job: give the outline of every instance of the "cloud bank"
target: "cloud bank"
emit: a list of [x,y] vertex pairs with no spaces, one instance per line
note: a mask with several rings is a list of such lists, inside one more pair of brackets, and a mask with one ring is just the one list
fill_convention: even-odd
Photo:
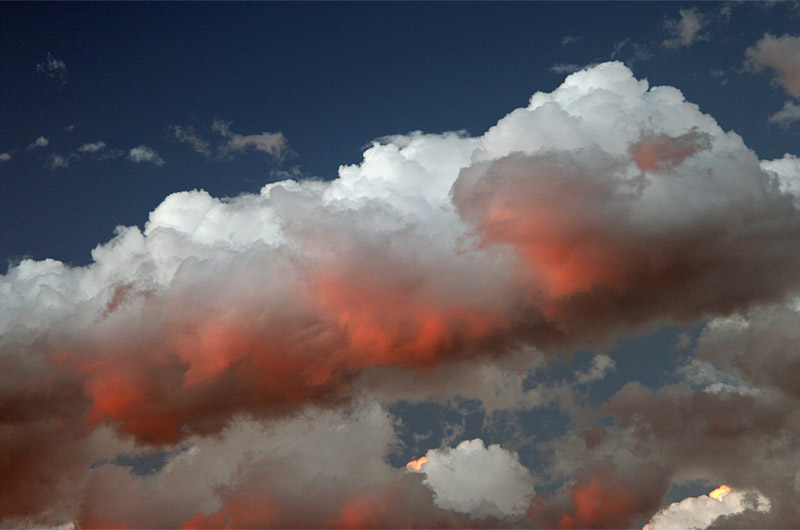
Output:
[[[77,520],[83,526],[413,526],[500,525],[505,513],[543,527],[623,526],[652,517],[672,483],[699,471],[739,488],[757,488],[773,502],[770,521],[783,521],[793,513],[777,487],[788,484],[785,473],[771,482],[749,465],[750,479],[729,467],[732,460],[764,463],[771,471],[794,451],[758,453],[779,432],[796,432],[792,372],[753,362],[749,351],[727,363],[755,386],[774,389],[780,397],[713,394],[683,383],[657,391],[631,384],[588,417],[610,416],[616,424],[571,431],[553,450],[552,476],[565,479],[556,493],[533,492],[531,476],[507,449],[474,441],[429,453],[424,477],[385,464],[391,422],[381,408],[348,416],[341,424],[365,435],[332,444],[343,408],[355,406],[365,390],[397,399],[414,389],[380,384],[381,377],[399,373],[415,381],[440,369],[506,361],[531,348],[539,355],[559,356],[575,347],[605,345],[616,334],[666,322],[687,323],[785,301],[799,288],[800,213],[785,184],[793,178],[783,164],[763,165],[737,134],[724,131],[673,87],[651,87],[614,61],[576,72],[552,93],[536,92],[526,107],[513,110],[479,138],[457,133],[396,135],[372,143],[359,165],[343,166],[333,182],[285,180],[267,185],[258,193],[219,200],[200,190],[171,194],[151,213],[145,227],[119,227],[114,239],[93,249],[91,266],[71,267],[53,260],[20,262],[0,278],[0,396],[2,436],[0,519],[38,522]],[[135,446],[173,450],[169,464],[154,477],[140,478],[119,465],[91,465]],[[256,149],[278,157],[285,144],[280,135],[239,135],[222,121],[215,126],[231,150]],[[174,502],[153,493],[177,478],[199,489]],[[597,380],[614,367],[612,359],[599,357],[578,382]],[[142,145],[129,151],[131,161],[164,164],[154,150]],[[250,447],[272,447],[259,430],[290,438],[274,456]],[[503,484],[493,488],[466,483],[479,474]],[[793,361],[788,352],[776,351],[769,359],[778,367]],[[316,506],[300,511],[304,491],[312,491]],[[241,432],[258,438],[258,444],[236,442]],[[108,495],[108,484],[119,485],[120,496]],[[202,466],[192,451],[206,451]],[[184,465],[198,468],[175,476]]]

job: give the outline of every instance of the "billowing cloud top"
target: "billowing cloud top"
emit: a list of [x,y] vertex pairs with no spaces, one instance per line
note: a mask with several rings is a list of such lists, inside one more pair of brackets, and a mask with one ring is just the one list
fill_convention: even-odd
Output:
[[[342,167],[336,181],[285,181],[266,185],[260,192],[221,200],[199,190],[171,194],[151,214],[144,228],[120,227],[114,239],[93,249],[93,264],[77,269],[52,260],[21,262],[0,279],[0,351],[3,415],[14,427],[2,433],[3,490],[12,492],[0,502],[0,516],[28,517],[58,503],[73,478],[96,457],[80,441],[104,424],[147,444],[168,444],[221,431],[237,416],[276,417],[294,413],[307,404],[328,405],[352,400],[356,378],[369,367],[428,368],[451,361],[508,354],[530,345],[551,353],[562,345],[598,343],[618,331],[653,322],[692,320],[782,299],[798,285],[800,215],[785,184],[784,164],[772,164],[767,172],[738,135],[723,130],[673,87],[650,87],[615,61],[571,74],[553,93],[535,93],[527,107],[514,110],[478,139],[458,133],[400,135],[381,139],[365,151],[362,164]],[[233,149],[252,147],[277,155],[284,144],[278,136],[241,137],[227,132]],[[451,510],[474,511],[463,491],[437,497]],[[129,151],[132,161],[164,164],[155,152],[143,145]],[[55,431],[71,440],[52,450]],[[587,479],[584,490],[602,490],[602,482]],[[481,508],[488,516],[497,511],[488,503]],[[507,457],[489,447],[492,458]]]

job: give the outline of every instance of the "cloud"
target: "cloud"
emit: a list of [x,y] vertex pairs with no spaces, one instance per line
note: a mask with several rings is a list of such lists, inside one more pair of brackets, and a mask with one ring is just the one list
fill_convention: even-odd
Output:
[[12,158],[11,154],[6,152],[7,153],[0,153],[0,162],[6,162],[11,160]]
[[786,101],[782,109],[769,117],[769,123],[775,123],[787,127],[800,119],[800,106],[790,101]]
[[49,165],[51,169],[55,170],[60,169],[64,169],[69,167],[69,158],[62,155],[56,154],[51,154],[49,161]]
[[480,517],[492,516],[500,518],[519,517],[525,514],[534,492],[533,485],[533,478],[528,470],[520,464],[516,454],[503,449],[498,445],[484,446],[483,440],[476,439],[462,442],[455,448],[429,450],[426,454],[427,460],[419,470],[425,477],[424,483],[431,487],[435,494],[434,501],[439,507]]
[[185,127],[179,126],[173,126],[172,129],[174,136],[180,141],[189,144],[193,149],[193,150],[206,156],[210,156],[211,152],[211,147],[209,143],[201,139],[196,133],[193,126],[190,125]]
[[614,360],[607,355],[603,354],[600,354],[593,357],[591,365],[588,370],[584,371],[576,372],[576,382],[580,384],[584,384],[602,379],[606,376],[606,374],[614,370],[616,364]]
[[663,41],[663,45],[668,48],[687,47],[699,40],[703,40],[708,37],[700,32],[709,24],[709,16],[699,12],[694,7],[689,9],[679,9],[680,20],[668,20],[665,25],[668,32],[675,36]]
[[242,152],[252,148],[252,149],[263,152],[279,160],[285,156],[289,145],[281,132],[275,133],[266,132],[259,134],[243,135],[233,132],[230,128],[231,122],[217,120],[212,123],[212,130],[218,133],[228,140],[225,143],[219,146],[220,156],[227,156],[231,151]]
[[28,146],[27,150],[29,151],[37,148],[49,146],[49,141],[46,137],[40,136],[32,143]]
[[562,39],[561,43],[561,47],[576,43],[582,40],[582,37],[579,36],[567,35]]
[[[216,119],[212,124],[211,129],[224,139],[215,146],[218,158],[230,158],[233,152],[245,152],[251,149],[265,153],[276,160],[282,160],[289,152],[289,145],[281,132],[273,133],[266,132],[259,134],[243,135],[231,131],[231,122]],[[191,146],[193,150],[208,157],[212,152],[212,144],[199,136],[192,125],[187,126],[172,126],[171,128],[176,139]]]
[[36,69],[37,72],[50,78],[62,84],[66,84],[66,74],[67,70],[65,62],[52,56],[48,51],[46,61],[37,64]]
[[[172,194],[153,210],[144,226],[119,227],[113,239],[94,248],[90,266],[72,267],[53,260],[22,260],[0,278],[0,379],[3,459],[1,519],[36,517],[55,523],[77,513],[84,526],[171,526],[180,524],[310,526],[472,526],[471,516],[435,505],[424,477],[385,465],[386,415],[381,408],[348,435],[350,424],[336,415],[368,393],[376,401],[457,391],[459,380],[481,383],[462,392],[501,408],[521,395],[528,405],[553,400],[524,383],[542,355],[557,356],[577,345],[605,345],[616,334],[667,322],[693,323],[783,301],[800,288],[800,213],[781,183],[789,177],[783,163],[764,166],[736,133],[726,132],[673,87],[651,87],[616,61],[575,72],[551,93],[538,92],[478,138],[461,132],[397,135],[372,143],[359,164],[342,166],[335,181],[289,180],[266,185],[257,193],[218,199],[199,189]],[[656,391],[629,384],[599,411],[580,411],[583,423],[597,416],[615,419],[613,425],[580,425],[552,447],[551,476],[563,481],[553,494],[538,488],[527,512],[532,525],[625,526],[653,515],[673,481],[704,478],[763,492],[773,504],[769,521],[788,521],[788,462],[795,417],[793,353],[775,340],[773,353],[738,355],[736,348],[710,348],[711,332],[698,343],[698,355],[766,392],[749,395],[709,393],[683,382]],[[437,498],[494,526],[502,523],[499,513],[517,513],[527,475],[513,465],[513,452],[474,443],[428,456],[458,465],[448,477],[473,476],[480,462],[498,462],[495,472],[511,481],[503,499],[477,485],[436,483]],[[169,449],[174,455],[157,480],[132,477],[121,465],[90,466],[133,446]],[[183,500],[159,496],[181,489],[158,486],[193,453],[177,449],[232,442],[239,430],[251,432],[234,452],[254,454],[225,459],[226,451],[211,451],[175,484],[191,484]],[[598,379],[613,367],[602,355],[574,378],[579,383]],[[256,149],[256,144],[218,124],[226,143]],[[257,433],[272,426],[291,436],[271,446]],[[162,160],[142,145],[129,153],[130,159]],[[380,385],[400,372],[411,385]],[[303,445],[309,424],[326,426]],[[793,318],[781,330],[794,345]],[[206,481],[206,471],[225,478]],[[406,497],[420,509],[407,510]]]
[[102,141],[98,141],[94,143],[86,143],[82,145],[78,148],[78,152],[83,153],[97,153],[106,149],[106,144]]
[[108,463],[94,467],[87,485],[85,501],[75,519],[82,528],[103,527],[112,523],[137,528],[169,527],[174,528],[268,527],[289,528],[385,527],[396,528],[415,524],[432,527],[466,525],[469,518],[437,508],[433,502],[433,494],[418,478],[385,463],[385,453],[394,442],[393,418],[377,405],[359,402],[346,410],[336,411],[311,409],[296,417],[268,423],[247,419],[236,420],[219,437],[200,437],[189,440],[182,450],[174,453],[162,469],[143,477],[137,476],[128,468]]
[[786,35],[779,37],[766,33],[753,47],[749,47],[745,52],[746,59],[744,65],[747,70],[757,73],[767,68],[773,70],[774,74],[773,83],[777,84],[783,88],[787,93],[795,98],[800,98],[800,37],[796,36]]
[[129,151],[128,157],[132,162],[139,163],[149,162],[159,166],[164,166],[164,160],[151,148],[141,144],[140,146],[133,148]]
[[649,60],[653,55],[648,46],[640,44],[631,40],[629,37],[614,44],[613,49],[610,55],[610,59],[615,60],[623,60],[628,67],[631,67],[638,62]]
[[[800,478],[796,464],[800,451],[791,441],[798,435],[798,406],[800,402],[797,345],[800,322],[800,305],[795,301],[755,308],[739,315],[710,321],[700,335],[691,364],[678,370],[679,381],[654,391],[636,382],[626,384],[615,396],[595,410],[581,413],[585,425],[547,444],[554,454],[545,473],[568,481],[553,494],[536,495],[528,514],[537,525],[562,527],[629,526],[638,519],[652,517],[650,527],[689,527],[748,528],[787,527],[800,516],[796,501]],[[685,500],[663,509],[659,504],[672,486],[699,481],[729,485],[733,491],[721,501],[704,496]]]
[[771,175],[775,177],[782,191],[794,195],[794,200],[796,205],[800,206],[800,161],[797,156],[787,153],[782,158],[769,161],[761,161],[761,167]]
[[575,64],[571,64],[557,63],[550,68],[550,72],[560,74],[573,73],[582,69],[580,65]]
[[706,495],[686,498],[680,502],[676,502],[661,510],[646,524],[643,530],[658,530],[680,528],[691,530],[703,530],[709,527],[718,519],[726,516],[739,514],[749,509],[767,513],[770,509],[770,501],[758,492],[738,491],[732,491],[716,498]]

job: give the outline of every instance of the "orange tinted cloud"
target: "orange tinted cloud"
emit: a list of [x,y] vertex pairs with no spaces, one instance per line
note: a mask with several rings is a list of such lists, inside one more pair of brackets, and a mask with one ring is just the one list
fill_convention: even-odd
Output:
[[679,136],[657,135],[647,136],[631,146],[630,152],[634,161],[643,171],[654,172],[666,171],[672,169],[697,152],[711,148],[709,135],[694,131]]

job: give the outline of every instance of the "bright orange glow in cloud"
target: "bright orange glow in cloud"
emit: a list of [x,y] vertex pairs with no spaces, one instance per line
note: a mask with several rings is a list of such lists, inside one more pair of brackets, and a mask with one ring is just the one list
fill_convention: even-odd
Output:
[[730,487],[726,485],[722,485],[709,493],[709,497],[713,498],[720,501],[731,491]]
[[562,529],[605,527],[623,527],[629,516],[635,509],[635,503],[633,495],[620,485],[603,484],[597,477],[592,477],[588,483],[575,486],[572,491],[572,500],[575,511],[574,515],[566,514],[560,519],[558,527]]
[[427,456],[423,456],[418,459],[413,460],[406,464],[407,468],[416,472],[420,472],[424,464],[429,460]]

